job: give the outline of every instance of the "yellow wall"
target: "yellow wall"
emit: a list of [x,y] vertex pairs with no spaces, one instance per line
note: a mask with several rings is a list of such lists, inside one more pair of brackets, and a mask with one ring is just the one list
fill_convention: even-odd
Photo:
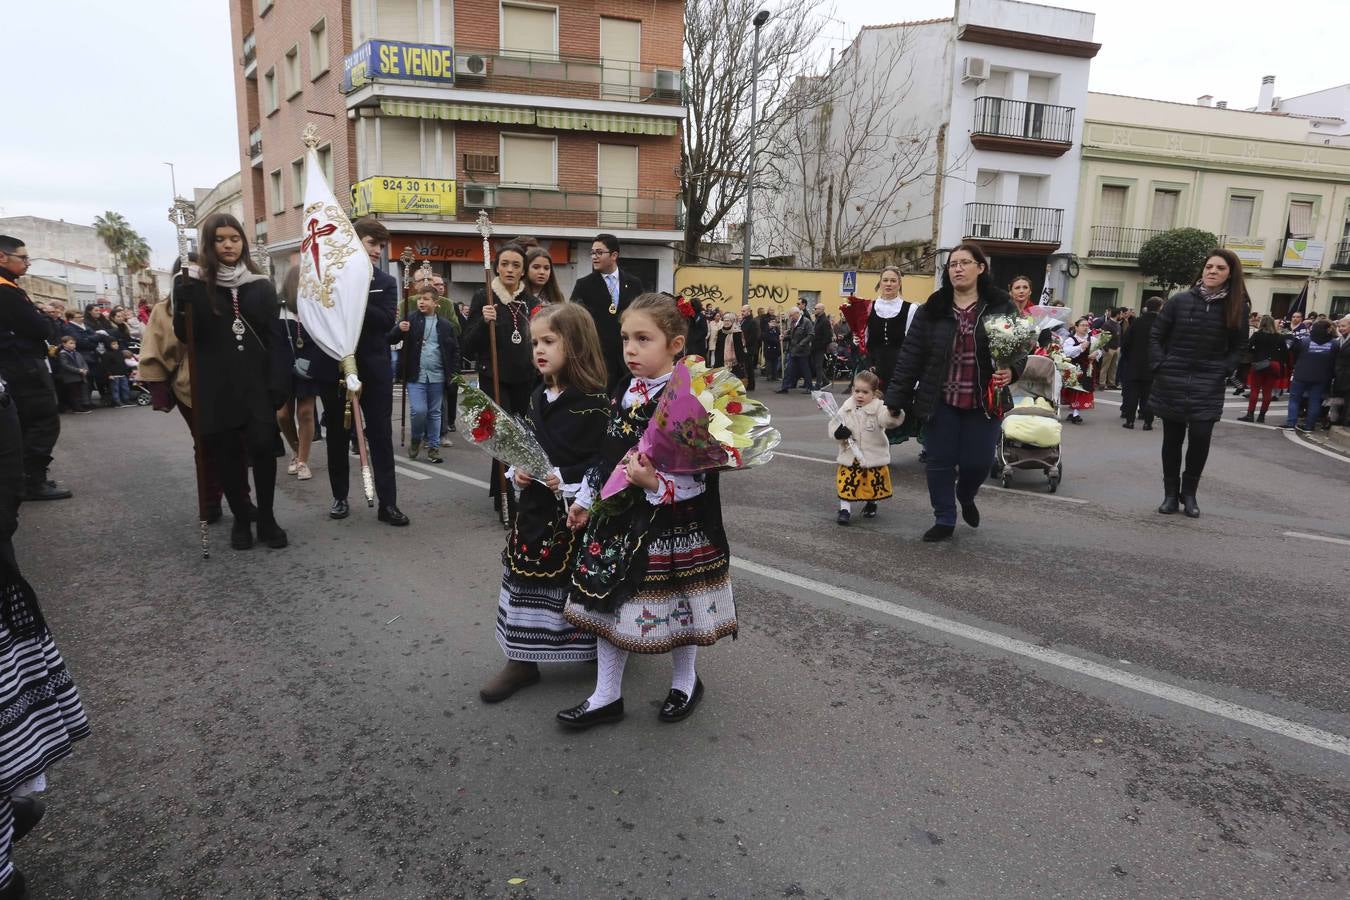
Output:
[[[820,300],[831,314],[836,314],[843,299],[839,294],[844,271],[752,267],[750,271],[750,306],[757,308],[761,306],[781,311],[796,303],[801,291],[818,291]],[[677,266],[675,272],[675,287],[677,292],[694,301],[711,301],[721,310],[736,310],[741,306],[742,270],[739,266]],[[922,302],[933,292],[933,276],[925,274],[905,274],[902,283],[902,294],[906,299]],[[857,295],[864,298],[876,297],[877,272],[859,272],[857,278]]]

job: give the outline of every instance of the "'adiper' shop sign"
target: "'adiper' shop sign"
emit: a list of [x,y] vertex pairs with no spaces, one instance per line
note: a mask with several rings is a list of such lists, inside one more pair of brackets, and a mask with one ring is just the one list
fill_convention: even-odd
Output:
[[372,40],[363,44],[344,58],[343,92],[348,93],[373,81],[411,81],[435,84],[450,85],[454,83],[454,50],[447,46],[398,42],[382,40]]

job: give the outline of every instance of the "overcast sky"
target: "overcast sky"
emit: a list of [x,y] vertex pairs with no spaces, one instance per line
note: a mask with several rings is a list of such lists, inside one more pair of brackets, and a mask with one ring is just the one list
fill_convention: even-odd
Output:
[[[88,224],[104,210],[119,210],[152,243],[155,265],[167,265],[176,248],[166,213],[171,199],[169,161],[175,164],[179,192],[190,197],[193,187],[211,187],[238,169],[239,161],[227,0],[142,0],[114,4],[103,0],[5,1],[6,129],[0,144],[0,214],[44,216]],[[1293,96],[1350,80],[1342,61],[1348,0],[1304,0],[1284,7],[1266,0],[1233,0],[1220,8],[1193,0],[1079,0],[1062,4],[1096,13],[1096,39],[1104,47],[1092,64],[1091,89],[1189,102],[1208,92],[1238,108],[1255,105],[1261,76],[1276,74],[1276,95]],[[837,45],[850,40],[860,25],[951,15],[952,0],[903,0],[882,5],[872,0],[825,0],[836,12],[828,34]]]

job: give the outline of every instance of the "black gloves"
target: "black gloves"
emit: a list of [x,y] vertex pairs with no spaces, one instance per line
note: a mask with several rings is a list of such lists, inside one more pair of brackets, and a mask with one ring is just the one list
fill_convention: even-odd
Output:
[[840,440],[846,440],[852,436],[851,430],[842,424],[836,428],[834,435],[835,439]]

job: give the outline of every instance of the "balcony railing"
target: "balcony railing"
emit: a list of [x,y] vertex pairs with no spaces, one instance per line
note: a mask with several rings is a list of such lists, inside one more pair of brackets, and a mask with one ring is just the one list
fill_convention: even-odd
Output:
[[1091,227],[1091,238],[1087,255],[1091,258],[1124,259],[1137,259],[1141,248],[1150,239],[1164,231],[1157,229],[1097,225]]
[[250,32],[243,40],[242,49],[243,51],[242,62],[245,69],[256,61],[256,38],[254,33]]
[[529,222],[544,224],[641,229],[678,229],[683,227],[679,192],[643,190],[563,191],[544,188],[468,184],[462,187],[461,217],[476,215],[477,209],[485,207],[495,210],[493,220]]
[[255,160],[261,156],[262,152],[262,137],[261,128],[251,130],[249,137],[249,154],[250,160]]
[[1337,270],[1350,270],[1350,238],[1340,241],[1336,246],[1335,253],[1331,260],[1330,268]]
[[966,203],[965,227],[964,236],[975,240],[1000,241],[1029,244],[1058,246],[1061,241],[1063,209],[984,203]]
[[1070,107],[990,97],[976,98],[972,138],[981,137],[1036,142],[1064,147],[1047,149],[1059,154],[1071,146],[1075,110]]
[[349,93],[371,82],[435,84],[467,89],[678,105],[684,101],[684,76],[683,69],[589,57],[461,46],[417,45],[436,57],[439,50],[453,59],[452,73],[438,74],[443,62],[438,58],[436,65],[425,70],[438,73],[421,78],[405,73],[401,62],[398,71],[383,71],[377,45],[396,47],[407,46],[394,41],[372,40],[361,45],[346,57],[343,91]]

